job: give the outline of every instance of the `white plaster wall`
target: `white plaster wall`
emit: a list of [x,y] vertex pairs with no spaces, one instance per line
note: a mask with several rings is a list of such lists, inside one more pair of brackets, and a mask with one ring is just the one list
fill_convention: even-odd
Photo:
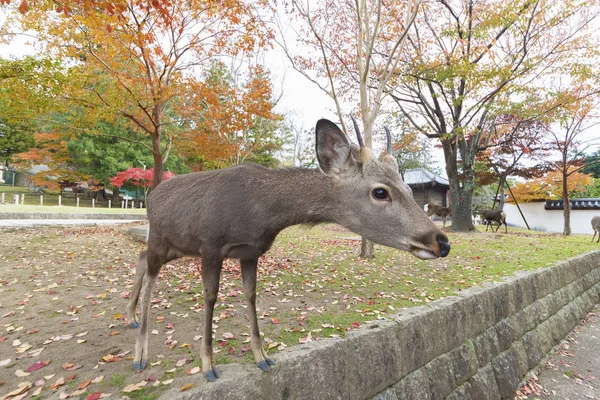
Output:
[[[564,223],[563,210],[544,210],[545,202],[535,202],[531,203],[524,203],[519,205],[531,229],[542,230],[542,231],[562,233],[564,229]],[[593,216],[600,215],[600,210],[571,210],[571,229],[572,233],[588,234],[594,234],[591,225],[591,220]],[[527,228],[516,206],[513,204],[506,203],[504,209],[507,215],[506,220],[509,225]]]

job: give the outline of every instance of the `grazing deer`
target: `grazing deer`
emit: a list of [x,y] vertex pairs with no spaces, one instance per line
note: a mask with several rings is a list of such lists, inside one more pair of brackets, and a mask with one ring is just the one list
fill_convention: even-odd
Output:
[[[497,232],[500,226],[505,225],[505,233],[507,233],[506,213],[500,210],[481,210],[480,214],[482,218],[486,223],[486,232],[493,222],[497,222],[498,226],[495,232]],[[493,230],[493,225],[492,228]]]
[[442,218],[443,226],[445,229],[446,221],[447,217],[452,215],[452,213],[451,208],[429,203],[427,205],[427,214],[430,218],[432,215],[436,215]]
[[598,234],[598,238],[597,243],[600,242],[600,216],[594,216],[591,221],[592,228],[594,231],[594,235],[592,239],[592,243],[594,239],[596,235],[597,234]]
[[255,305],[258,257],[268,251],[281,229],[298,224],[337,223],[374,242],[409,252],[422,259],[445,257],[451,252],[448,238],[426,216],[412,198],[398,171],[398,166],[389,146],[387,154],[381,162],[365,147],[358,132],[360,147],[350,144],[346,136],[334,123],[324,119],[318,121],[316,127],[316,152],[321,171],[306,169],[270,169],[254,164],[246,164],[224,169],[176,176],[158,185],[149,195],[147,212],[149,223],[148,248],[140,253],[130,301],[127,307],[127,317],[130,327],[140,327],[135,312],[143,281],[144,292],[141,304],[141,326],[135,346],[134,366],[139,372],[148,365],[148,322],[153,286],[163,263],[184,256],[202,257],[202,276],[205,307],[203,336],[200,354],[203,372],[210,382],[220,377],[212,361],[212,322],[223,259],[227,257],[240,259],[243,287],[248,305],[252,350],[258,367],[267,372],[274,363],[264,351],[260,337]]

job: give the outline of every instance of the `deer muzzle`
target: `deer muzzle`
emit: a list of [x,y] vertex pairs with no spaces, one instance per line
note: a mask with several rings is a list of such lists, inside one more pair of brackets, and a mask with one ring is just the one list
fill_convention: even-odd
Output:
[[446,235],[442,233],[435,236],[434,242],[428,245],[424,245],[418,242],[413,242],[410,246],[408,251],[418,258],[426,260],[427,259],[432,259],[440,257],[444,257],[448,256],[450,252],[451,246]]

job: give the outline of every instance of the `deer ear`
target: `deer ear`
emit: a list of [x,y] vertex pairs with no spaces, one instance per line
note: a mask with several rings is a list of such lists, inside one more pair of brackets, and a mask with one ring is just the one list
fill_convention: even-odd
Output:
[[316,129],[316,153],[320,168],[325,174],[334,177],[339,177],[342,173],[350,168],[354,163],[352,156],[351,147],[346,135],[332,122],[326,119],[322,119],[317,122]]

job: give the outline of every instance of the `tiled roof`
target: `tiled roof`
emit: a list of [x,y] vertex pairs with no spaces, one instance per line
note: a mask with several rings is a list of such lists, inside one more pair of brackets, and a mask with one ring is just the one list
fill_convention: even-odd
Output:
[[406,184],[411,185],[436,184],[436,185],[449,186],[448,179],[435,175],[423,168],[418,168],[416,169],[410,169],[405,171],[404,176],[404,180]]
[[[569,201],[571,209],[578,209],[582,210],[589,209],[596,209],[600,210],[600,198],[584,198],[580,199],[570,199]],[[545,200],[545,210],[562,210],[564,205],[564,200]]]

